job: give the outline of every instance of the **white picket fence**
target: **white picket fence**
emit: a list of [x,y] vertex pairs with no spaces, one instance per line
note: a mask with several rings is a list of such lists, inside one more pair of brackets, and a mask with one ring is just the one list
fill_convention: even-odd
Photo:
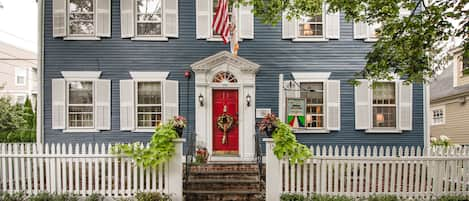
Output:
[[84,196],[97,193],[107,196],[131,196],[138,192],[161,192],[172,196],[173,200],[182,201],[183,174],[182,147],[183,140],[176,140],[176,155],[170,161],[155,168],[144,168],[137,166],[130,158],[120,158],[109,153],[111,145],[72,144],[0,144],[0,191],[9,192],[24,192],[28,194],[36,194],[41,192],[60,193],[71,193]]
[[267,144],[266,167],[266,195],[268,201],[277,201],[282,193],[295,193],[309,195],[313,193],[333,195],[342,195],[354,197],[366,197],[381,194],[401,196],[407,198],[422,198],[427,199],[444,195],[469,195],[469,149],[463,148],[427,150],[425,154],[422,148],[418,147],[317,147],[311,148],[314,153],[313,157],[302,164],[291,164],[286,160],[278,160],[273,153],[274,144],[270,140],[265,140]]

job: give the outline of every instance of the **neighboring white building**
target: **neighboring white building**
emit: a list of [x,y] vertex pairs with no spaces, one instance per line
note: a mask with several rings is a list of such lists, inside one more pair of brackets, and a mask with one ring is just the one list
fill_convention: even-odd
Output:
[[36,57],[37,57],[35,53],[22,49],[6,43],[0,42],[0,96],[7,96],[11,97],[12,103],[18,103],[22,104],[29,96],[32,101],[35,105],[38,89],[38,74]]

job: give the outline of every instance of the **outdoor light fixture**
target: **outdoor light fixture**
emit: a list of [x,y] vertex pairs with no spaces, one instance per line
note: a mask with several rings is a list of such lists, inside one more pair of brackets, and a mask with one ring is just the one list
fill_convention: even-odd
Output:
[[204,98],[202,94],[200,94],[198,98],[201,108],[202,107],[204,106]]
[[247,105],[249,107],[250,107],[251,101],[251,97],[249,93],[246,97]]

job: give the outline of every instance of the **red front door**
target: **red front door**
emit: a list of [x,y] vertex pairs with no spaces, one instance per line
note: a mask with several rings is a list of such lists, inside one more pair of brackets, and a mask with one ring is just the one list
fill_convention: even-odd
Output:
[[[213,119],[212,123],[213,127],[213,154],[238,155],[239,134],[238,127],[238,90],[213,90]],[[224,115],[224,117],[231,117],[233,120],[230,127],[228,127],[229,123],[225,123],[224,126],[219,126],[220,122],[224,122],[219,118]],[[226,120],[231,118],[225,118]]]

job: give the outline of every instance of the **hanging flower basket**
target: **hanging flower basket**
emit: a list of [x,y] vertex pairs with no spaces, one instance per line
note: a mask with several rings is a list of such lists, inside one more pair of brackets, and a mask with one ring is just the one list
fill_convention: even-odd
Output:
[[169,122],[173,127],[173,128],[177,133],[179,138],[181,138],[183,133],[183,129],[185,128],[187,124],[187,120],[182,116],[174,116]]
[[277,128],[277,124],[278,118],[273,114],[267,114],[262,120],[257,123],[257,127],[259,128],[259,132],[262,134],[264,134],[268,137],[272,137],[273,134]]

